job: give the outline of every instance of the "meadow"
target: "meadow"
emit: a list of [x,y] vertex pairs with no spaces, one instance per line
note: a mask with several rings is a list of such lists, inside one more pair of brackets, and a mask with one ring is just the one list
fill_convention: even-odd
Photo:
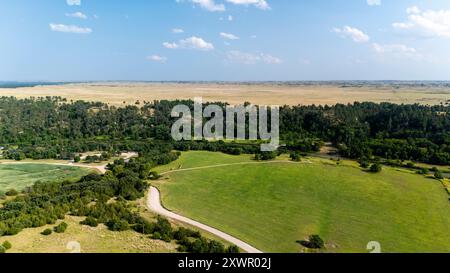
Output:
[[[301,252],[304,248],[296,241],[307,239],[309,235],[318,234],[325,240],[327,252],[369,252],[366,248],[368,241],[379,241],[383,252],[450,252],[450,236],[448,232],[450,225],[450,208],[449,197],[441,182],[404,170],[385,167],[381,173],[375,174],[366,172],[350,161],[339,165],[332,161],[324,159],[312,158],[299,164],[286,163],[235,165],[204,169],[180,171],[166,174],[161,180],[154,184],[160,188],[164,206],[178,213],[227,232],[266,252]],[[215,165],[226,163],[249,161],[248,157],[242,156],[234,157],[218,153],[198,152],[183,153],[179,161],[172,163],[171,168],[181,169]]]
[[41,164],[33,164],[0,164],[0,192],[4,192],[10,189],[14,189],[19,191],[25,188],[32,185],[36,182],[62,181],[62,180],[79,178],[93,171],[92,170],[81,168],[66,166],[60,166]]
[[56,225],[50,225],[38,228],[33,228],[27,229],[17,235],[0,238],[0,242],[7,240],[12,243],[13,247],[9,252],[12,253],[70,253],[73,249],[67,247],[70,242],[79,242],[82,253],[167,253],[176,252],[176,244],[172,243],[167,243],[157,240],[153,240],[147,236],[144,236],[131,230],[120,232],[115,232],[108,230],[106,226],[102,225],[95,227],[83,226],[78,223],[85,219],[83,217],[66,216],[65,221],[68,225],[67,230],[62,234],[54,233],[46,237],[40,233],[47,228],[52,228]]

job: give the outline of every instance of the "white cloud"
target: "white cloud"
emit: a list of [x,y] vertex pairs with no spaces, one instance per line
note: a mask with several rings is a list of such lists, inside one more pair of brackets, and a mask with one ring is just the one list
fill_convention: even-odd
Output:
[[367,4],[371,6],[380,6],[381,4],[381,0],[367,0]]
[[265,10],[270,10],[271,8],[269,4],[268,4],[266,0],[225,0],[228,2],[237,5],[244,5],[249,6],[247,5],[252,5],[260,9]]
[[375,43],[373,45],[373,49],[374,49],[376,53],[384,54],[385,53],[398,53],[413,54],[417,53],[417,50],[415,48],[409,47],[405,45],[401,44],[394,44],[382,45]]
[[408,19],[406,22],[397,22],[392,24],[393,27],[398,30],[406,31],[406,30],[417,34],[421,36],[433,37],[446,38],[450,38],[450,10],[433,10],[421,11],[418,7],[414,6],[407,9]]
[[186,2],[184,1],[189,1],[197,5],[198,5],[204,9],[205,9],[212,12],[221,12],[226,10],[225,5],[216,3],[215,0],[176,0],[177,3]]
[[[190,2],[191,2],[209,11],[214,12],[221,12],[226,11],[226,8],[224,4],[220,3],[216,3],[216,0],[176,0],[177,3]],[[247,6],[251,5],[263,10],[270,10],[271,8],[267,1],[265,0],[224,0],[227,2],[236,5],[242,5]]]
[[179,45],[175,43],[164,42],[163,45],[165,47],[169,49],[178,49],[179,47]]
[[233,16],[229,15],[228,17],[228,21],[233,21],[234,20]]
[[416,6],[412,6],[412,7],[407,8],[406,12],[408,13],[406,14],[416,14],[420,13],[420,9]]
[[66,3],[70,6],[80,6],[81,4],[81,0],[66,0]]
[[194,36],[183,40],[181,40],[177,43],[171,43],[167,42],[163,43],[163,46],[169,49],[190,49],[206,51],[214,50],[214,46],[212,43],[206,42],[204,39],[197,37]]
[[233,62],[240,63],[248,65],[251,65],[259,63],[274,64],[281,64],[282,60],[279,58],[263,53],[255,54],[242,52],[240,51],[232,50],[234,51],[229,51],[226,55],[228,61]]
[[173,27],[172,32],[176,34],[184,33],[184,30],[180,28],[174,28]]
[[74,13],[66,13],[66,16],[69,17],[77,18],[82,19],[86,19],[88,18],[87,15],[86,15],[81,12],[76,12]]
[[361,43],[365,43],[369,41],[370,39],[370,37],[359,29],[348,26],[344,26],[341,30],[341,28],[334,28],[333,31],[343,37],[347,37],[351,38],[354,42]]
[[53,23],[49,25],[52,31],[69,33],[84,34],[88,34],[92,33],[92,29],[90,28],[85,28],[73,25],[55,24],[53,24]]
[[167,63],[166,62],[168,59],[165,57],[157,55],[151,55],[153,56],[148,56],[147,59],[151,61],[163,63]]
[[236,35],[228,33],[222,32],[221,31],[220,36],[226,39],[233,40],[237,40],[240,38],[236,36]]
[[430,56],[426,56],[420,53],[417,49],[401,44],[386,44],[382,45],[382,44],[373,43],[372,45],[374,52],[378,54],[379,56],[384,58],[387,60],[394,58],[397,59],[408,59],[416,61],[431,61],[434,59]]

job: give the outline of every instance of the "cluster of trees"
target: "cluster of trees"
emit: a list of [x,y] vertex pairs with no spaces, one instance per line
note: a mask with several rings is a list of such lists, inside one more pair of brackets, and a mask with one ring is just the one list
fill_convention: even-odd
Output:
[[[218,151],[233,154],[255,154],[259,149],[259,145],[228,143],[222,141],[212,142],[201,141],[171,143],[171,126],[176,119],[171,117],[171,111],[174,106],[181,104],[187,105],[193,109],[194,102],[189,100],[160,101],[119,108],[100,103],[78,101],[70,102],[58,97],[19,99],[3,96],[0,100],[0,145],[5,146],[4,157],[20,160],[24,158],[42,159],[47,158],[74,159],[77,153],[96,150],[112,152],[127,150],[137,142],[154,139],[173,144],[174,148],[181,151],[192,150]],[[450,106],[399,105],[387,103],[356,103],[347,105],[321,106],[284,106],[280,108],[280,128],[281,138],[288,151],[307,152],[318,151],[324,142],[332,142],[342,156],[358,159],[379,157],[389,159],[410,160],[443,165],[450,164]],[[217,104],[225,109],[226,104]]]
[[429,163],[446,165],[450,164],[450,106],[399,105],[387,103],[355,103],[347,105],[323,106],[310,106],[282,107],[280,114],[282,139],[287,140],[288,146],[298,140],[311,138],[333,143],[335,147],[339,147],[339,153],[343,156],[356,159],[380,157],[390,159],[411,160]]
[[[112,154],[108,152],[103,152],[99,155],[90,155],[86,156],[85,161],[85,162],[90,163],[101,162],[110,160],[113,155],[114,154]],[[75,156],[74,159],[75,162],[80,162],[81,160],[82,159],[78,156]]]

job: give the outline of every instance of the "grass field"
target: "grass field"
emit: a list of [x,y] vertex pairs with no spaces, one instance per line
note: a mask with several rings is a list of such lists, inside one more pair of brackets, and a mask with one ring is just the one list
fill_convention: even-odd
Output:
[[[181,214],[225,231],[247,242],[264,251],[273,252],[300,252],[302,247],[295,241],[306,239],[309,235],[318,234],[325,240],[328,252],[367,252],[366,246],[369,241],[379,241],[383,252],[450,252],[450,204],[448,195],[439,181],[387,167],[379,174],[372,174],[362,171],[353,164],[344,164],[338,166],[330,161],[321,159],[313,159],[311,164],[291,164],[283,163],[259,165],[242,165],[171,173],[155,184],[161,189],[164,206]],[[249,159],[244,157],[232,157],[218,153],[191,152],[183,154],[180,160],[172,164],[172,167],[181,168],[213,165],[225,162],[241,162]]]
[[52,181],[60,181],[68,179],[78,178],[93,171],[91,170],[81,168],[66,166],[60,166],[40,164],[0,164],[0,192],[12,189],[21,190],[28,186],[30,186],[39,181],[43,182]]
[[14,253],[70,253],[71,249],[66,248],[69,242],[78,242],[81,247],[81,252],[86,253],[159,253],[176,252],[176,243],[166,243],[162,241],[149,239],[149,236],[144,236],[131,230],[122,232],[117,232],[109,231],[103,224],[95,228],[83,226],[78,223],[85,218],[79,217],[67,216],[64,221],[68,224],[68,228],[65,233],[61,234],[54,233],[49,236],[44,236],[40,233],[47,228],[51,228],[56,225],[51,225],[38,228],[26,229],[17,235],[8,237],[1,237],[0,242],[7,240],[12,243],[13,248],[7,252]]

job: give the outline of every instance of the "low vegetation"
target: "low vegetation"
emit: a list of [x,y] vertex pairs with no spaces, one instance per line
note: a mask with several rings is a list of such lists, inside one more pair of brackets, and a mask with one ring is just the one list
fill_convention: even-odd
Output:
[[0,164],[0,174],[1,178],[0,185],[0,192],[5,192],[7,196],[15,196],[19,194],[19,191],[23,190],[37,182],[61,182],[65,180],[76,180],[83,176],[88,174],[93,171],[87,169],[67,166],[59,166],[40,164]]
[[[222,166],[213,168],[175,172],[166,174],[157,184],[161,192],[164,206],[180,214],[220,229],[266,252],[300,252],[300,245],[295,242],[301,238],[307,238],[312,234],[318,234],[326,244],[326,252],[366,252],[366,244],[371,241],[379,241],[382,245],[383,252],[448,252],[450,244],[448,229],[450,222],[449,197],[441,183],[405,169],[386,167],[379,173],[370,173],[359,168],[356,162],[342,160],[340,166],[329,160],[313,158],[307,158],[303,164],[280,163]],[[196,152],[182,153],[179,161],[172,162],[172,166],[178,166],[182,162],[190,162],[189,168],[200,166],[213,166],[220,162],[229,161],[229,156],[218,153]],[[236,156],[234,162],[242,162],[242,157]],[[209,163],[201,159],[208,158]]]

